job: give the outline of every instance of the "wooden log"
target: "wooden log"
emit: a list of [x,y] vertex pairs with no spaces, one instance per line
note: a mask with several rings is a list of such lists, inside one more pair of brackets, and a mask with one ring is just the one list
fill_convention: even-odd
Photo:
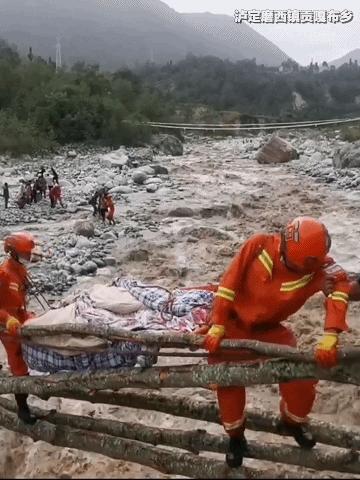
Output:
[[[124,341],[129,340],[149,344],[153,344],[163,348],[189,348],[193,350],[202,348],[204,336],[191,333],[170,333],[164,332],[160,333],[148,332],[136,332],[104,326],[82,325],[52,325],[44,327],[31,326],[31,325],[21,328],[21,336],[28,337],[62,335],[66,334],[71,335],[85,336],[89,335],[113,341]],[[249,350],[265,356],[286,358],[295,361],[312,363],[314,359],[313,351],[301,352],[295,348],[262,342],[254,340],[222,340],[221,347],[225,350]],[[350,347],[339,349],[339,360],[360,360],[360,348]],[[4,326],[0,325],[0,332],[4,330]]]
[[[164,445],[182,449],[198,454],[203,451],[226,453],[229,438],[225,435],[212,435],[203,430],[191,430],[187,431],[176,429],[166,429],[146,426],[142,424],[123,422],[107,419],[98,419],[89,417],[67,414],[55,413],[32,407],[32,411],[41,418],[45,418],[47,422],[68,427],[134,440],[154,445]],[[351,473],[360,473],[359,453],[350,450],[340,449],[327,449],[318,447],[311,451],[289,446],[285,444],[268,443],[248,441],[249,450],[246,457],[255,459],[300,466],[317,470],[324,470]],[[15,404],[6,399],[0,398],[0,406],[8,411],[15,412],[16,408]]]
[[59,392],[64,393],[73,391],[85,393],[89,390],[117,390],[123,388],[183,388],[200,387],[207,388],[211,385],[216,384],[222,386],[267,384],[280,383],[303,379],[319,379],[349,384],[360,385],[360,371],[359,364],[354,362],[348,365],[341,365],[332,369],[322,369],[313,364],[305,363],[298,363],[287,360],[270,360],[239,365],[235,363],[211,365],[187,365],[175,367],[152,367],[147,369],[135,368],[123,368],[115,370],[92,372],[61,373],[48,376],[16,377],[2,377],[0,384],[0,394],[13,393],[29,393],[40,396],[45,394],[59,396]]
[[187,453],[175,452],[150,446],[140,442],[75,428],[60,425],[56,425],[44,420],[38,420],[34,426],[30,427],[18,420],[17,415],[8,411],[0,406],[0,425],[9,430],[24,434],[36,441],[40,440],[56,446],[79,449],[85,451],[98,453],[113,458],[133,462],[150,467],[164,473],[199,478],[249,478],[252,469],[229,469],[224,462]]
[[[217,401],[196,400],[178,395],[168,395],[155,391],[143,391],[123,390],[118,392],[108,391],[96,391],[92,395],[90,391],[86,394],[72,392],[66,395],[67,398],[101,404],[108,404],[128,407],[138,409],[150,410],[172,415],[221,424],[218,410]],[[309,428],[316,438],[318,442],[342,448],[360,450],[360,428],[345,426],[341,426],[318,420],[310,419]],[[274,434],[285,435],[277,429],[280,417],[272,412],[253,408],[246,410],[247,416],[247,428],[256,431],[262,431]],[[45,399],[50,398],[46,395]]]

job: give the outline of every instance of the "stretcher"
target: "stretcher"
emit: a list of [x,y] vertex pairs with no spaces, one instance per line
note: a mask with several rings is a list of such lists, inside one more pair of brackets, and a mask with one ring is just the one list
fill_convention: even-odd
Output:
[[[171,292],[161,286],[144,284],[136,280],[127,278],[116,278],[110,286],[95,285],[88,291],[77,292],[61,302],[54,308],[42,315],[28,320],[25,324],[34,327],[45,327],[51,325],[89,325],[119,328],[132,331],[142,331],[191,332],[207,323],[216,288],[210,287],[197,287],[186,289],[178,289]],[[158,347],[146,345],[133,341],[108,341],[95,336],[83,338],[69,335],[58,335],[56,336],[33,336],[22,340],[22,350],[24,359],[30,369],[39,372],[55,373],[62,371],[78,371],[110,369],[139,366],[150,367],[157,362]]]

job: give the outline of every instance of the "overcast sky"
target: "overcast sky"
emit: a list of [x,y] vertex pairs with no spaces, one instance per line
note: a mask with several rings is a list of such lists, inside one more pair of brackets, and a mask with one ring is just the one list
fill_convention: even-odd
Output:
[[223,14],[233,16],[235,9],[243,9],[247,10],[256,9],[286,10],[290,9],[307,10],[342,10],[347,9],[353,11],[355,17],[350,23],[340,24],[250,24],[250,26],[276,44],[291,57],[302,64],[308,64],[312,60],[320,62],[324,60],[330,61],[339,58],[350,51],[360,47],[360,4],[359,0],[305,0],[300,1],[296,0],[249,0],[245,1],[229,0],[162,0],[179,12],[207,12]]

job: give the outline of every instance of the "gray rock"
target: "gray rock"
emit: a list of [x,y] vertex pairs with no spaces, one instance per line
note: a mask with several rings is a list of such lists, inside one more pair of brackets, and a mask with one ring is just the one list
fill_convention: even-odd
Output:
[[106,266],[115,266],[117,262],[115,257],[108,256],[103,259]]
[[79,237],[76,244],[76,248],[79,250],[90,248],[92,248],[94,245],[91,241],[84,237]]
[[102,268],[106,266],[106,264],[102,259],[96,258],[97,259],[93,259],[94,263],[96,264],[98,268]]
[[147,178],[144,182],[145,185],[152,184],[162,184],[162,180],[160,178],[156,177],[149,177],[151,178]]
[[147,261],[149,258],[149,253],[147,250],[143,249],[135,249],[137,250],[132,250],[126,255],[126,259],[130,261],[139,262],[143,261]]
[[82,265],[81,272],[81,273],[86,275],[87,274],[96,272],[97,268],[97,266],[95,262],[93,261],[87,261]]
[[337,149],[334,154],[333,162],[333,166],[338,169],[349,168],[360,168],[360,141],[355,141],[357,142],[349,143],[344,146]]
[[76,235],[80,235],[85,237],[90,238],[94,236],[95,228],[94,224],[91,222],[87,220],[79,220],[75,222],[74,226],[74,230],[76,234]]
[[155,164],[152,164],[151,167],[154,171],[156,176],[157,175],[168,175],[169,173],[168,169],[167,168],[160,165]]
[[260,164],[285,163],[297,158],[298,158],[298,154],[295,148],[289,143],[283,139],[277,136],[273,136],[260,150],[256,156],[256,161]]
[[68,158],[73,158],[77,157],[77,152],[73,150],[72,150],[68,152],[67,155]]
[[78,276],[79,275],[81,274],[82,268],[80,264],[76,263],[72,265],[71,266],[71,272]]
[[103,240],[108,241],[108,240],[113,241],[117,239],[117,237],[115,233],[111,231],[107,231],[109,232],[104,232],[101,236],[101,237]]
[[151,148],[147,147],[143,148],[138,148],[134,149],[129,152],[129,159],[131,164],[133,165],[137,164],[138,165],[142,165],[147,164],[153,161],[153,152]]
[[68,256],[72,258],[74,258],[80,255],[80,250],[78,248],[74,248],[69,250],[68,249],[67,256]]
[[179,156],[183,155],[183,146],[180,140],[173,135],[165,134],[158,134],[152,136],[151,143],[155,152],[158,153],[160,152],[166,155]]
[[135,171],[132,176],[132,178],[133,182],[139,185],[142,185],[145,181],[147,179],[147,175],[145,172],[141,171]]
[[226,216],[227,213],[229,208],[227,205],[214,205],[214,206],[202,208],[200,210],[200,214],[202,218],[210,218],[214,216]]
[[169,217],[193,217],[195,214],[194,210],[189,207],[177,207],[177,208],[170,210],[168,214]]
[[108,154],[103,156],[100,160],[100,164],[102,167],[109,168],[116,168],[121,170],[124,166],[128,164],[129,159],[127,154],[125,150],[121,148]]
[[108,267],[103,267],[105,268],[98,269],[97,272],[97,276],[101,276],[112,277],[113,275],[113,271]]
[[149,193],[155,193],[158,189],[159,188],[158,184],[150,184],[146,186],[146,191]]

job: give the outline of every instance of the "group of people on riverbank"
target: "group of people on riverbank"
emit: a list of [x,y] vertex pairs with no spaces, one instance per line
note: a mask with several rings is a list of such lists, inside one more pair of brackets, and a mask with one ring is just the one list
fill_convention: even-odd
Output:
[[[30,205],[39,201],[39,200],[49,198],[51,208],[55,208],[58,203],[64,208],[64,205],[62,199],[62,191],[59,182],[58,174],[52,166],[50,169],[51,174],[45,176],[46,168],[42,167],[34,179],[28,180],[20,179],[20,190],[15,200],[16,205],[22,210],[26,205]],[[8,184],[6,181],[3,186],[3,191],[2,195],[4,199],[4,203],[5,209],[9,208],[10,193]]]

